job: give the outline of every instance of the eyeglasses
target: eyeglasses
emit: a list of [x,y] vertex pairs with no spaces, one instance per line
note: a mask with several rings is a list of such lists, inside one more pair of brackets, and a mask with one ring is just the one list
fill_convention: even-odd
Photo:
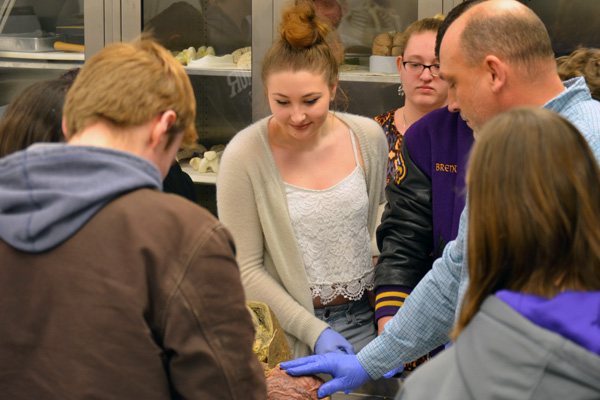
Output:
[[440,70],[440,64],[426,65],[421,63],[409,61],[403,61],[402,63],[406,71],[411,74],[416,75],[421,75],[426,68],[428,68],[432,76],[439,76]]

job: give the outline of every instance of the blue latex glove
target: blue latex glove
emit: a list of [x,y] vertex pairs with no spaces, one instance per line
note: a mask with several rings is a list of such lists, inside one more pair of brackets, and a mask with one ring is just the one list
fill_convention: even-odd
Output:
[[402,365],[398,367],[383,375],[386,378],[391,378],[398,374],[402,373],[404,368],[404,365]]
[[287,373],[293,376],[324,373],[332,375],[333,379],[323,384],[318,390],[317,394],[319,398],[328,396],[338,391],[343,391],[347,394],[372,379],[359,362],[356,355],[346,355],[335,353],[325,353],[327,354],[310,356],[282,363],[279,365],[282,369],[287,370]]
[[342,354],[355,354],[353,347],[342,335],[335,331],[327,327],[320,335],[315,344],[315,353],[318,355],[327,353],[332,352]]

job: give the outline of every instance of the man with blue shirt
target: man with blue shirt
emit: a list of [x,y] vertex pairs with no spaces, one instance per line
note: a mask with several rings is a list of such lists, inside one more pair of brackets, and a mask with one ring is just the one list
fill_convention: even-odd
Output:
[[[448,19],[449,24],[438,38],[440,66],[440,76],[449,83],[449,109],[459,113],[476,132],[487,121],[499,113],[518,106],[535,106],[555,111],[575,125],[586,139],[597,159],[600,160],[600,102],[593,100],[583,78],[576,78],[563,82],[559,78],[549,36],[541,20],[528,8],[515,0],[488,0],[461,11],[463,15]],[[457,239],[447,245],[441,258],[435,262],[432,269],[420,282],[394,317],[386,324],[384,332],[355,356],[326,354],[293,361],[281,365],[292,375],[311,373],[330,373],[334,378],[319,389],[320,398],[339,390],[350,391],[360,386],[370,379],[376,379],[408,361],[412,360],[446,342],[450,331],[459,312],[462,299],[469,282],[466,253],[468,203],[462,214]]]

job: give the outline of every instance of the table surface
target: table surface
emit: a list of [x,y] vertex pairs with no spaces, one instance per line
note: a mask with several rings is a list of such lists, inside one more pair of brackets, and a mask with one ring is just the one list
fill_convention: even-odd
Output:
[[377,380],[368,382],[364,385],[348,395],[341,392],[336,393],[331,396],[333,400],[393,400],[400,389],[404,378],[389,378],[391,379],[382,378]]

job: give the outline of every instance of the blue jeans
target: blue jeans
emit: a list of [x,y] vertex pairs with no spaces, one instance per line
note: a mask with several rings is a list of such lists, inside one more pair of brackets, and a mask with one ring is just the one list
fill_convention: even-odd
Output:
[[321,320],[325,322],[334,330],[346,338],[353,346],[356,353],[357,353],[372,340],[377,337],[377,332],[374,320],[374,309],[369,305],[368,296],[364,295],[360,300],[350,302],[342,305],[334,306],[327,306],[315,309],[315,315]]

